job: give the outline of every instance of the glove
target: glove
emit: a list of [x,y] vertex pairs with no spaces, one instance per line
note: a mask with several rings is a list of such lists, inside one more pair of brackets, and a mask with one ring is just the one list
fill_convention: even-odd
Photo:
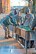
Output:
[[31,29],[34,30],[34,28]]

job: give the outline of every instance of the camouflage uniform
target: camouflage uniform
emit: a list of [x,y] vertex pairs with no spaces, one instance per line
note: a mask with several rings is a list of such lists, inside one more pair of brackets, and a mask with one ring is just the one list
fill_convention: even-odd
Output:
[[[25,19],[24,26],[29,26],[27,27],[31,28],[32,22],[34,18],[34,16],[29,12],[30,10],[28,7],[26,10],[26,14]],[[27,47],[28,47],[30,43],[29,44],[30,38],[30,32],[27,32],[27,40],[28,38],[27,43]]]
[[9,25],[12,24],[11,20],[9,16],[8,14],[3,22],[5,29],[5,38],[11,37],[10,36],[10,34]]
[[32,32],[32,37],[34,40],[35,50],[36,48],[36,28],[35,30],[36,24],[36,17],[33,18],[35,19],[33,19],[31,27],[33,31]]

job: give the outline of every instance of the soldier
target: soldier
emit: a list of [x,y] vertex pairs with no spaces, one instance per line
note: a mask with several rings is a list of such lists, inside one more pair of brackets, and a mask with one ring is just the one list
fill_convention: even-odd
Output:
[[12,24],[12,37],[13,37],[16,31],[15,32],[15,28],[17,25],[17,19],[16,18],[17,14],[13,14],[13,16],[11,12],[10,15],[10,16]]
[[[29,26],[27,27],[31,28],[32,20],[33,22],[34,17],[31,13],[29,8],[26,9],[26,14],[24,24],[24,26]],[[30,32],[27,32],[27,47],[29,47],[29,46],[30,42],[29,44],[30,36]]]
[[6,39],[11,38],[10,34],[9,25],[12,24],[10,15],[7,15],[5,20],[3,22],[5,29],[5,37]]
[[32,37],[34,40],[35,50],[36,48],[36,17],[35,17],[32,22],[31,29],[32,27]]
[[22,22],[21,19],[22,21],[21,13],[22,12],[18,11],[17,18],[17,24],[20,25],[22,24]]
[[24,26],[29,26],[30,28],[30,24],[31,25],[34,18],[34,16],[31,12],[29,8],[27,8],[25,12],[26,12],[25,21],[24,22]]

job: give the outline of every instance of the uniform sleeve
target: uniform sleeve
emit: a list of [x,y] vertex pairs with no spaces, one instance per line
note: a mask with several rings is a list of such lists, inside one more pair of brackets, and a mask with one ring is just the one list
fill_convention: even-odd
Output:
[[34,18],[32,24],[32,28],[36,27],[36,18]]
[[16,18],[12,18],[11,21],[15,26],[17,25],[16,20]]
[[30,21],[29,25],[32,30],[33,26],[34,15],[31,15],[30,20]]
[[24,24],[27,19],[26,16],[25,15]]
[[9,23],[12,24],[11,20],[10,19],[9,17]]

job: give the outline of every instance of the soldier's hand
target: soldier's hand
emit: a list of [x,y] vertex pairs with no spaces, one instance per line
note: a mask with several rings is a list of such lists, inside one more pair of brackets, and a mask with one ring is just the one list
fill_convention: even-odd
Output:
[[31,29],[34,30],[34,28]]

